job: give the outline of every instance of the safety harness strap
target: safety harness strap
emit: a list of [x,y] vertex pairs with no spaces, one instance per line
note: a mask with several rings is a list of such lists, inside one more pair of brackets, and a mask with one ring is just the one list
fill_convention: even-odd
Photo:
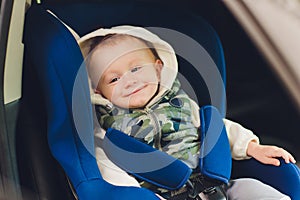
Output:
[[184,185],[191,175],[192,171],[186,164],[179,160],[161,151],[157,150],[152,147],[137,140],[117,130],[113,129],[108,129],[105,135],[103,142],[103,148],[106,154],[110,160],[125,171],[131,174],[140,179],[148,182],[162,188],[169,190],[175,190],[180,188]]

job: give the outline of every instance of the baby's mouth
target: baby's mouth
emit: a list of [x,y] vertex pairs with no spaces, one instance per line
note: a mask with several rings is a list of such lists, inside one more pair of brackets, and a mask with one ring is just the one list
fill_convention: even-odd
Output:
[[144,89],[147,85],[143,85],[135,89],[131,92],[125,95],[125,97],[127,97],[137,93]]

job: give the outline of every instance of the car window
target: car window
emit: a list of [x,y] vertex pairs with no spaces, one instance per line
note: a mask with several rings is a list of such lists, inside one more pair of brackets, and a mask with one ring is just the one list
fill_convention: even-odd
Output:
[[300,96],[299,92],[300,78],[300,68],[299,66],[300,58],[298,54],[300,50],[300,40],[298,39],[300,34],[300,0],[244,0],[242,1],[224,1],[224,2],[234,14],[240,22],[270,63],[272,67],[289,92],[300,111]]
[[[15,1],[13,4],[13,8],[9,25],[7,29],[8,33],[6,51],[5,59],[4,82],[4,103],[9,103],[20,98],[21,96],[21,83],[22,71],[23,55],[24,46],[22,42],[23,29],[24,25],[24,17],[26,1],[22,0],[23,1]],[[18,49],[18,51],[15,50]]]

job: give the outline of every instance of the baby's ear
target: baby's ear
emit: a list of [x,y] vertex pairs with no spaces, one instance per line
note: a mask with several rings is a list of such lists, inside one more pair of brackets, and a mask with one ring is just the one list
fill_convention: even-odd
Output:
[[158,58],[155,62],[155,67],[158,79],[160,80],[161,78],[161,73],[163,65],[162,61],[159,59]]
[[159,59],[158,58],[155,62],[155,67],[158,75],[160,76],[163,65],[162,61]]
[[96,94],[101,94],[99,90],[95,89],[94,92]]

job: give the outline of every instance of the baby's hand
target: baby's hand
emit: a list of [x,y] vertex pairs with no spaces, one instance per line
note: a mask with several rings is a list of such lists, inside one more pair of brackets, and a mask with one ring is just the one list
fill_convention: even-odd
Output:
[[284,162],[289,163],[291,162],[296,163],[296,162],[293,156],[288,152],[282,148],[276,146],[262,145],[258,144],[254,142],[250,142],[248,145],[247,151],[247,155],[252,157],[261,162],[261,163],[275,165],[275,166],[279,166],[280,165],[280,161],[277,159],[281,157],[286,161]]

